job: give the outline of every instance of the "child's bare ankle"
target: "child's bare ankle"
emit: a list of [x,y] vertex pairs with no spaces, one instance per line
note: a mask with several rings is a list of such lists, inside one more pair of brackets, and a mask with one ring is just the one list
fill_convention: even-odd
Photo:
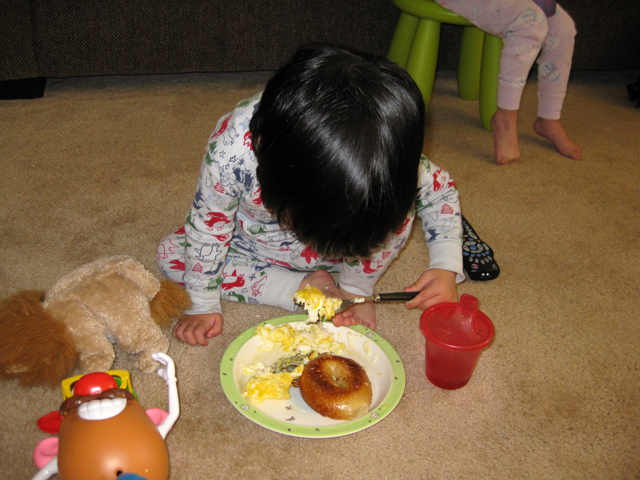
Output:
[[519,146],[517,132],[518,110],[506,110],[499,107],[491,120],[491,125],[494,141],[494,147],[497,164],[502,165],[511,163],[517,160],[520,156]]

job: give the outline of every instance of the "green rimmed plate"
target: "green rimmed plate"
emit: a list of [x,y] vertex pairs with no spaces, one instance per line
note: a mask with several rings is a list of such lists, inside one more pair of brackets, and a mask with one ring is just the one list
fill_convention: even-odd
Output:
[[244,387],[250,376],[243,371],[243,366],[261,361],[266,365],[270,365],[283,355],[282,352],[260,352],[257,348],[263,341],[254,335],[255,326],[269,324],[276,326],[286,323],[305,322],[307,315],[292,315],[264,321],[245,331],[232,342],[225,352],[221,362],[220,373],[222,387],[227,397],[240,413],[252,421],[270,430],[291,436],[317,438],[337,437],[354,433],[375,425],[387,416],[398,404],[404,391],[406,378],[403,363],[394,348],[378,334],[362,325],[336,328],[329,321],[323,324],[334,336],[336,340],[346,344],[341,355],[352,358],[365,368],[372,385],[373,396],[369,414],[352,421],[340,421],[321,416],[310,408],[303,400],[297,388],[290,388],[291,398],[286,400],[266,400],[259,404],[249,403],[243,396]]

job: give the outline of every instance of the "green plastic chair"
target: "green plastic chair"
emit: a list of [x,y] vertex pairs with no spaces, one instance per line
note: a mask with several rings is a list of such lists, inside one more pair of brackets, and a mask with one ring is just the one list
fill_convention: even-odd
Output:
[[491,132],[490,121],[496,110],[497,82],[501,52],[503,44],[502,40],[479,29],[462,17],[442,7],[433,0],[391,0],[402,12],[393,37],[388,55],[388,59],[403,67],[412,77],[421,90],[427,111],[431,100],[435,76],[440,38],[441,23],[463,26],[463,32],[458,70],[458,90],[461,97],[468,100],[479,100],[480,119],[484,129]]

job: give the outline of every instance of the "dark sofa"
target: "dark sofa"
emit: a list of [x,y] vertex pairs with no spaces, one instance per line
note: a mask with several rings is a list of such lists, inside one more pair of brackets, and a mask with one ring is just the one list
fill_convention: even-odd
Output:
[[[73,76],[274,70],[301,44],[313,41],[324,41],[348,45],[374,53],[386,54],[399,14],[390,0],[237,0],[225,2],[217,0],[0,0],[3,12],[0,18],[0,81]],[[635,70],[640,68],[640,8],[637,0],[567,0],[561,2],[574,18],[579,32],[574,59],[574,70]],[[439,68],[456,68],[460,31],[457,27],[443,25]],[[4,86],[15,84],[3,81]]]

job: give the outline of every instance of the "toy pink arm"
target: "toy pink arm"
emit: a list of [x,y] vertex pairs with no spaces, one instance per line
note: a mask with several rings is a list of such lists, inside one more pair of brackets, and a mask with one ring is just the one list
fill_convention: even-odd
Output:
[[44,480],[48,479],[54,475],[58,473],[58,469],[57,456],[55,456],[52,460],[45,465],[33,478],[32,480]]
[[166,368],[161,368],[157,371],[158,375],[166,381],[168,389],[168,415],[162,423],[157,427],[161,435],[164,439],[176,421],[180,413],[178,392],[177,387],[177,379],[175,375],[175,365],[172,359],[167,355],[163,353],[156,353],[151,356]]

